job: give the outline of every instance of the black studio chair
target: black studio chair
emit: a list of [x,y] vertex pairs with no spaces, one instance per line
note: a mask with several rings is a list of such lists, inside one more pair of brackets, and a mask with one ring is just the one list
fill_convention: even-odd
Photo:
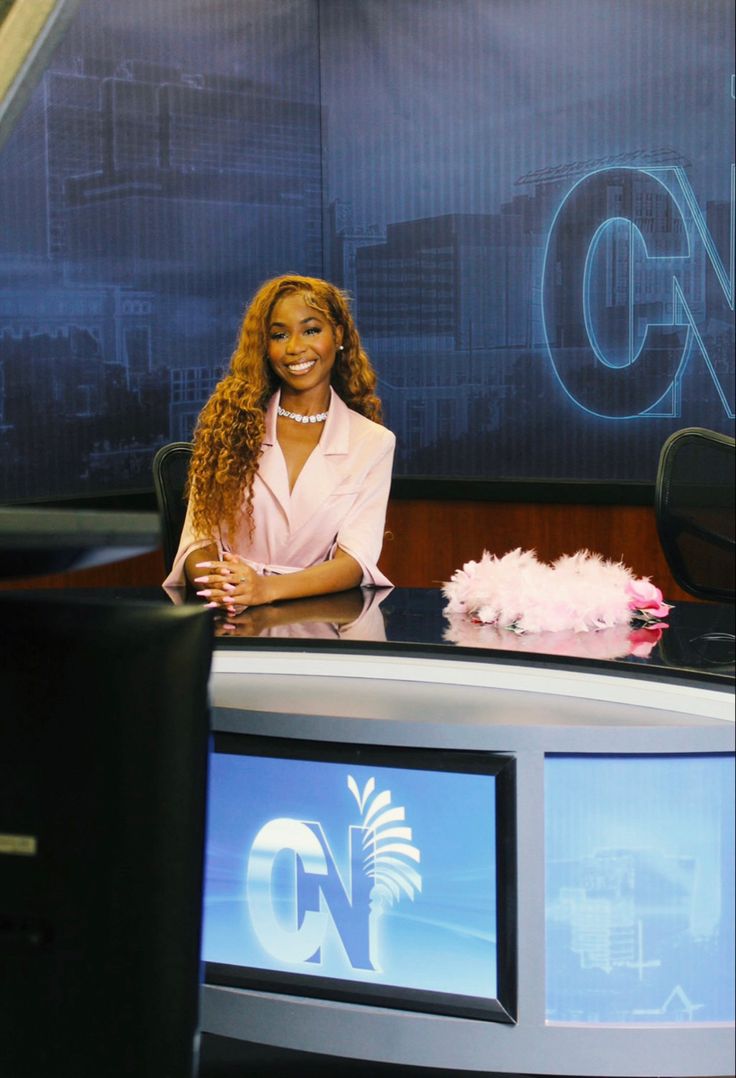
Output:
[[666,440],[661,450],[655,488],[655,510],[658,534],[664,554],[675,580],[685,591],[699,599],[734,602],[734,562],[735,548],[734,519],[735,439],[703,428],[687,428],[675,432]]
[[192,453],[192,444],[188,442],[175,442],[163,446],[156,453],[153,460],[153,479],[161,526],[163,553],[167,574],[171,569],[177,549],[186,514],[185,486]]

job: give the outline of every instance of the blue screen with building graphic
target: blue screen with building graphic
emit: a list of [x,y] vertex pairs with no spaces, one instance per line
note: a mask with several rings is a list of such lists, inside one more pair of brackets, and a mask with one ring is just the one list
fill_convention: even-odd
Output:
[[658,1023],[705,1023],[734,1022],[734,763],[732,755],[714,756],[632,757],[551,756],[546,760],[545,781],[546,848],[547,1020],[555,1022]]

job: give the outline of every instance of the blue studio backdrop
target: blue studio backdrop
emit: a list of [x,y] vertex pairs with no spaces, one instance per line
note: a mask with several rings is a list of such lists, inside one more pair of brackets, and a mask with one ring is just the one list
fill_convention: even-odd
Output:
[[398,476],[652,481],[660,443],[677,427],[699,425],[734,433],[734,40],[732,0],[320,0],[126,0],[84,0],[0,156],[0,501],[146,488],[153,451],[166,440],[189,439],[197,413],[228,362],[244,306],[262,279],[288,270],[326,276],[351,292],[361,334],[378,371],[387,424],[398,434]]

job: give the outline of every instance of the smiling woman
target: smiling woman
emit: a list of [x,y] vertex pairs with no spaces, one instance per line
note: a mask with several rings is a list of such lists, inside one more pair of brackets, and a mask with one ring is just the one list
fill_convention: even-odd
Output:
[[274,307],[270,318],[268,357],[272,369],[281,382],[281,398],[278,407],[278,439],[286,460],[290,492],[310,454],[321,438],[321,425],[328,417],[331,378],[338,351],[343,351],[343,327],[339,324],[333,326],[325,314],[307,304],[302,294],[286,294]]
[[196,429],[189,481],[189,506],[178,552],[165,586],[193,585],[202,599],[233,617],[243,607],[344,590],[359,585],[390,585],[376,565],[381,551],[395,442],[394,436],[381,425],[381,404],[375,393],[376,376],[361,343],[345,295],[326,281],[289,274],[266,282],[253,299],[245,315],[229,371],[203,409]]

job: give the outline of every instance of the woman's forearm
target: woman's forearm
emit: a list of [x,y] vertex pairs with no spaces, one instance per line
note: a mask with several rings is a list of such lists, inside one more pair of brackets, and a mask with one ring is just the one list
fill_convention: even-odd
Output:
[[195,582],[195,578],[202,576],[203,571],[197,568],[198,564],[205,561],[210,561],[217,560],[219,556],[216,544],[214,542],[209,545],[197,548],[190,553],[185,560],[184,569],[187,583],[196,589],[198,586]]
[[260,575],[239,556],[226,552],[222,561],[207,557],[203,549],[187,557],[187,569],[198,596],[231,612],[243,607],[258,606],[286,600],[334,593],[355,588],[362,582],[363,569],[354,558],[338,548],[334,558],[321,564],[291,573],[279,575]]
[[261,577],[264,598],[259,601],[269,603],[287,599],[294,599],[343,591],[359,586],[363,577],[362,567],[354,558],[338,548],[334,558],[318,565],[293,573]]

